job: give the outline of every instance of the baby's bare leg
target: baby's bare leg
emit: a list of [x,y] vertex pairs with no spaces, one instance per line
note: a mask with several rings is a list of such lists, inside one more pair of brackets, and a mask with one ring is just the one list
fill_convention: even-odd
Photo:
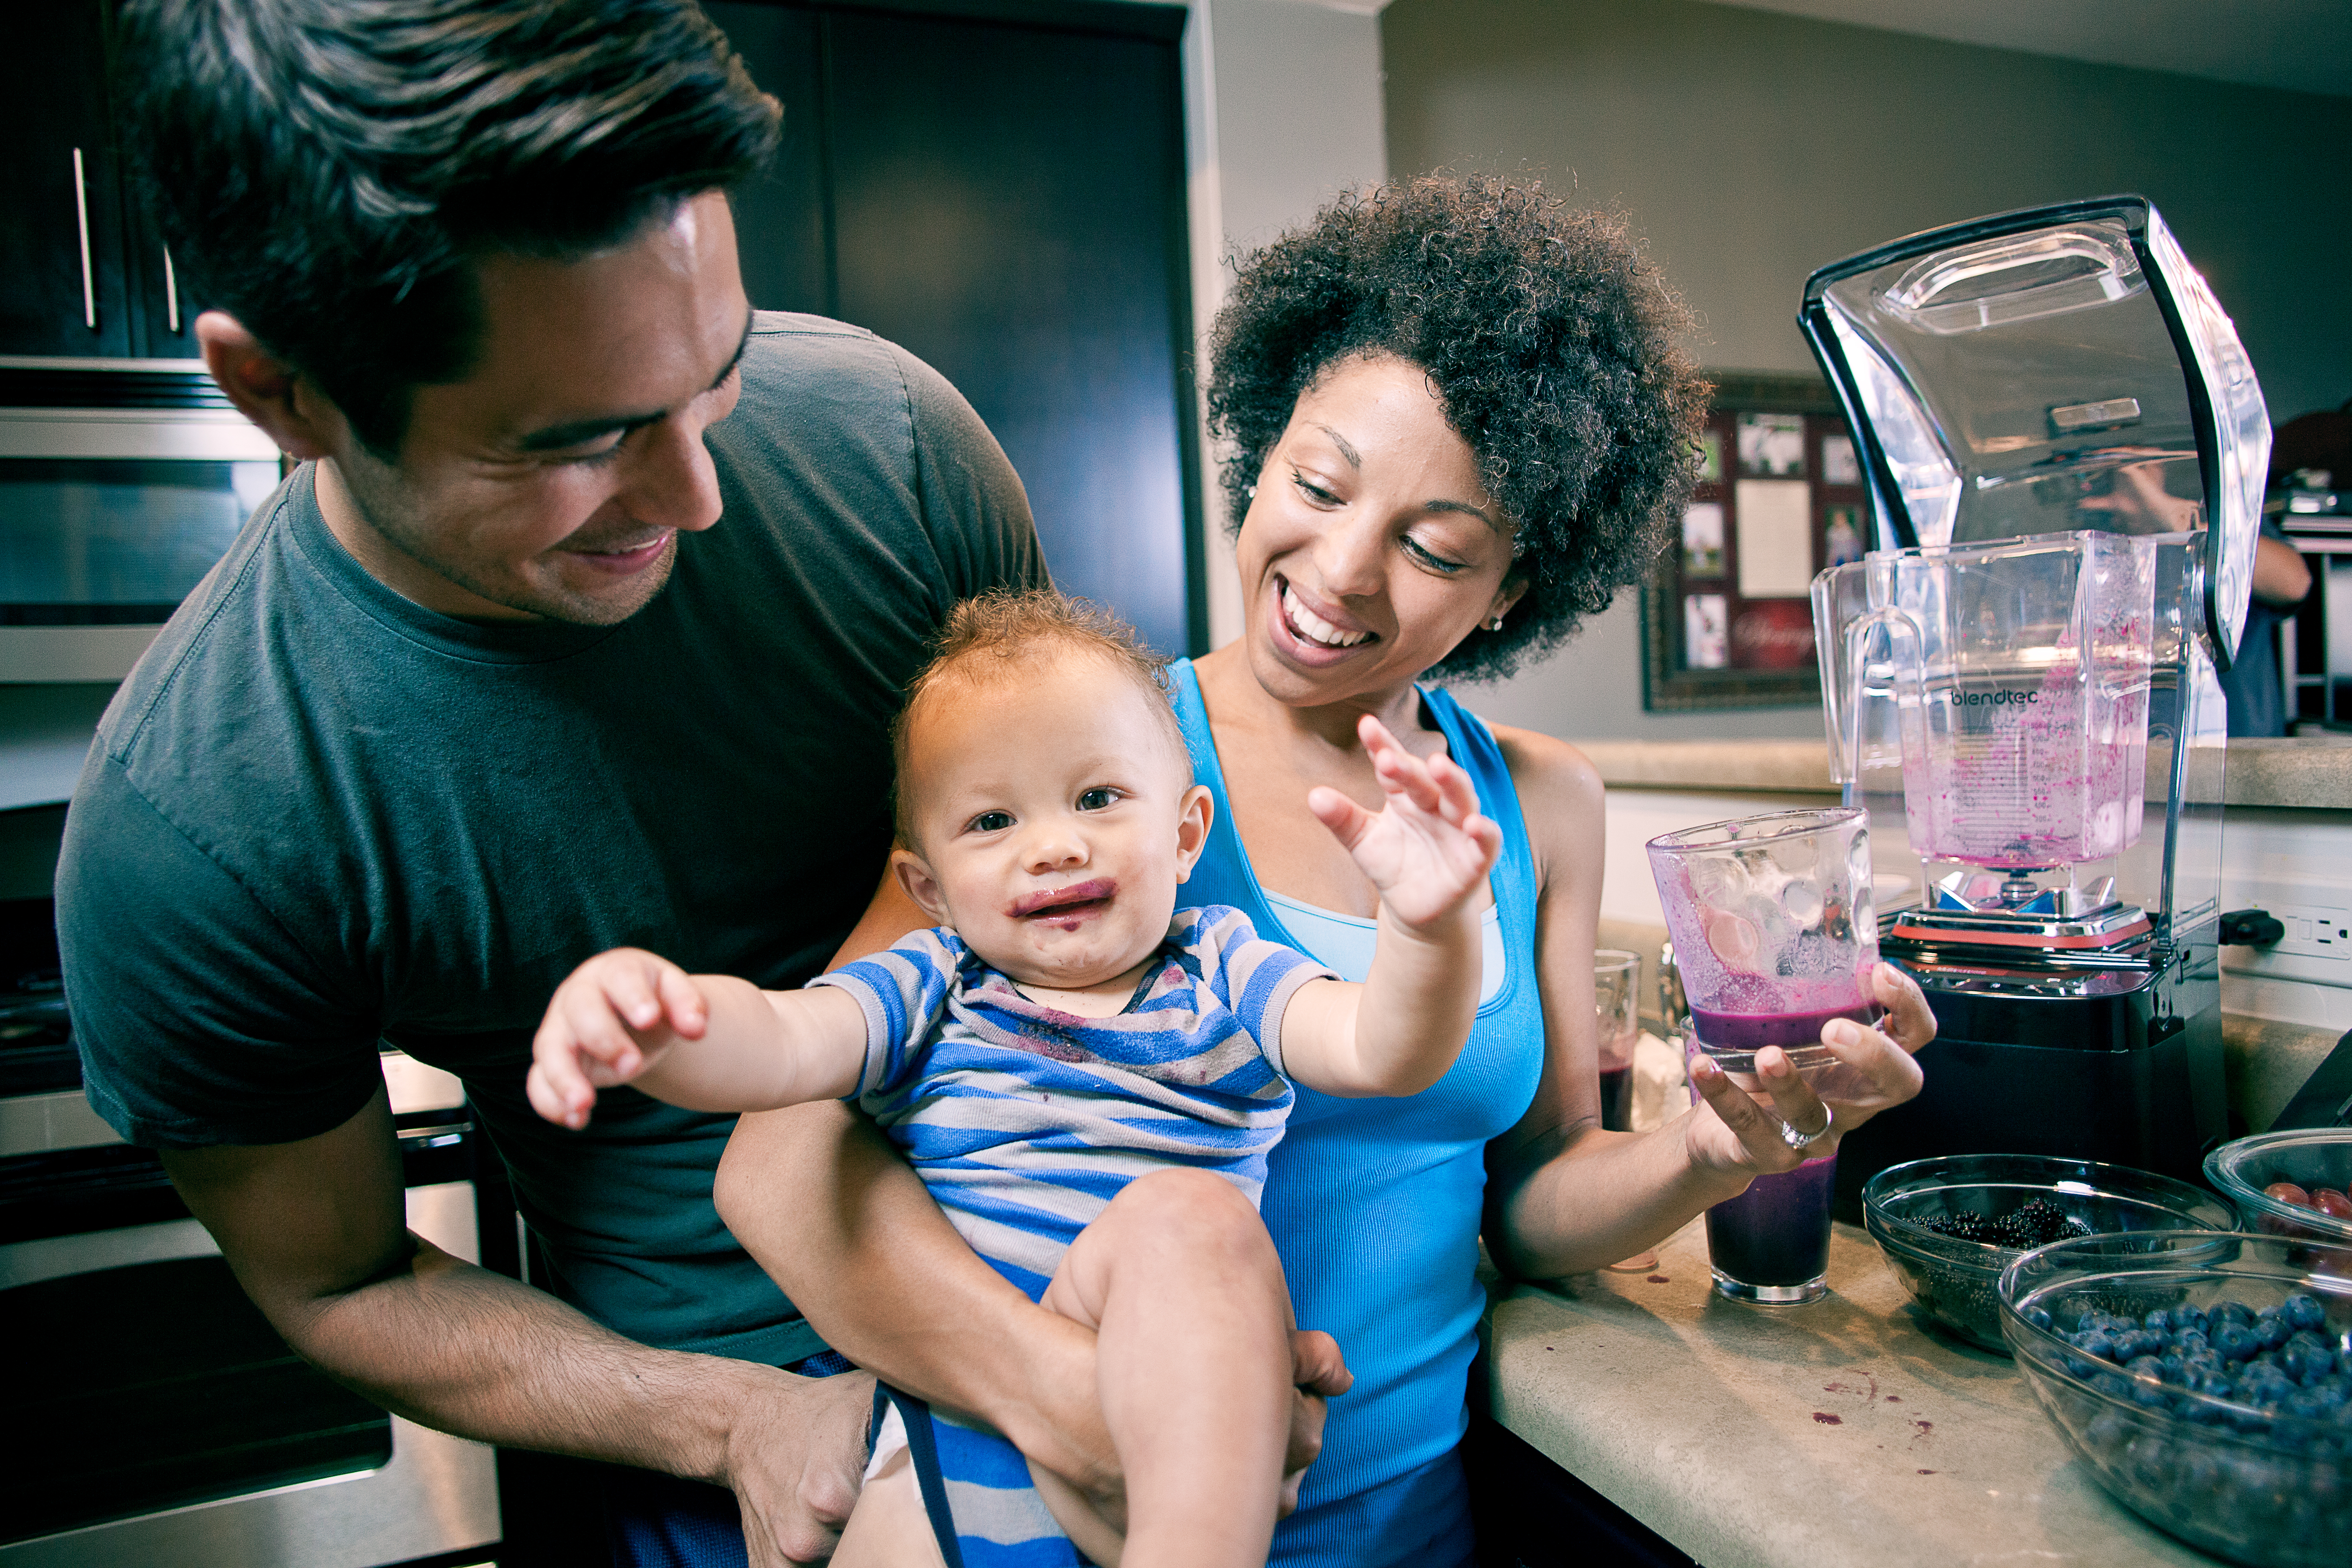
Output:
[[943,1558],[925,1509],[909,1452],[902,1447],[863,1488],[831,1561],[835,1568],[944,1568]]
[[1291,1404],[1290,1304],[1279,1261],[1256,1212],[1230,1183],[1205,1173],[1171,1169],[1132,1182],[1070,1247],[1043,1300],[1045,1306],[1097,1329],[1098,1383],[1104,1415],[1126,1477],[1127,1537],[1122,1552],[1116,1531],[1071,1486],[1033,1464],[1039,1491],[1080,1550],[1108,1568],[1156,1568],[1160,1563],[1263,1565],[1276,1517]]

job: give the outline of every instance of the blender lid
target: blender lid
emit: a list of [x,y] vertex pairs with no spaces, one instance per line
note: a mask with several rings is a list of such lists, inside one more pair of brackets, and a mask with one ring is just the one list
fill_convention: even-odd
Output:
[[2202,531],[2203,622],[2217,667],[2229,668],[2247,615],[2271,433],[2258,381],[2230,320],[2145,197],[2124,195],[2021,210],[1912,236],[1818,269],[1806,283],[1800,321],[1853,426],[1885,546],[1949,545],[2081,530],[2162,534]]

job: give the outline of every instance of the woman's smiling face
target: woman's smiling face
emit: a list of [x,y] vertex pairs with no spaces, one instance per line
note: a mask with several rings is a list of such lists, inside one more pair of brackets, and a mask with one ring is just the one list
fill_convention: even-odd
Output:
[[1482,484],[1475,455],[1446,421],[1442,404],[1419,366],[1382,355],[1351,357],[1331,365],[1300,395],[1289,424],[1265,460],[1237,543],[1250,664],[1265,690],[1295,707],[1385,695],[1440,661],[1481,623],[1507,611],[1521,589],[1510,579],[1511,527]]

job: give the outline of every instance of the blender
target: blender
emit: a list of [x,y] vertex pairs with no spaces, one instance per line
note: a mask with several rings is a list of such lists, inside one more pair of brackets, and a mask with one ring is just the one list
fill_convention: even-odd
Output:
[[1853,1131],[1841,1145],[1840,1209],[1854,1213],[1862,1183],[1886,1165],[1929,1155],[1995,1152],[2070,1154],[2196,1180],[2205,1148],[2226,1136],[2218,961],[2223,699],[2215,675],[2234,658],[2249,600],[2270,432],[2258,384],[2231,324],[2147,201],[2125,195],[2021,211],[1915,236],[1820,269],[1807,282],[1800,323],[1844,407],[1872,496],[1876,550],[1818,575],[1811,589],[1833,774],[1869,822],[1884,953],[1919,980],[1940,1021],[1919,1097]]

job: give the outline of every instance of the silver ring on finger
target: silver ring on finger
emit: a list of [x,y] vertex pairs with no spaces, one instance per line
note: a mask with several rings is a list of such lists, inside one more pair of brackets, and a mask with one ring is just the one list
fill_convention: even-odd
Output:
[[1822,1106],[1825,1120],[1820,1128],[1810,1132],[1801,1132],[1790,1123],[1784,1120],[1780,1122],[1779,1130],[1781,1139],[1791,1150],[1801,1152],[1809,1149],[1830,1132],[1834,1123],[1833,1109],[1825,1101]]

